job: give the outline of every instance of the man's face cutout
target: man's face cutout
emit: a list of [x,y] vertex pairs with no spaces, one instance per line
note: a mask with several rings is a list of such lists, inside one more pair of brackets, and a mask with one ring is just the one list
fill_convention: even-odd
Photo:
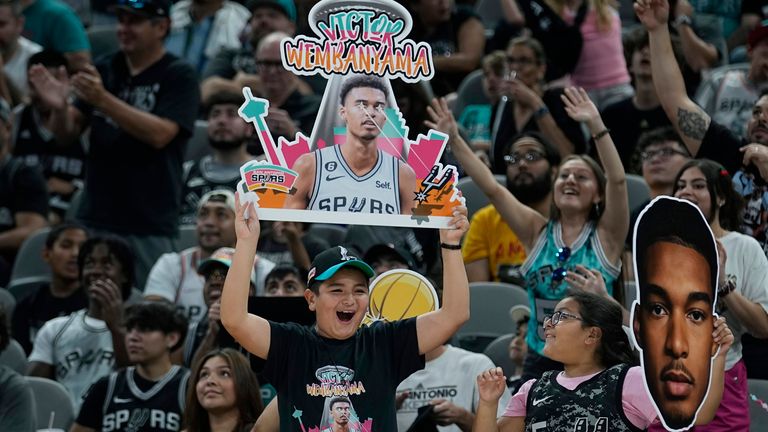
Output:
[[702,254],[688,246],[665,241],[659,241],[648,246],[644,268],[645,279],[640,285],[639,304],[635,304],[633,319],[635,338],[641,348],[646,385],[665,425],[670,429],[682,429],[692,424],[696,414],[707,393],[711,376],[711,359],[717,349],[712,336],[714,323],[713,308],[713,291],[710,272],[718,269],[710,269],[707,261]]

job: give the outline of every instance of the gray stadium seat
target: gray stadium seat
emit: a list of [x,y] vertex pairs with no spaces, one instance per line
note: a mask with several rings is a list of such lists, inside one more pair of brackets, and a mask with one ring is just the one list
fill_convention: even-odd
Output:
[[749,404],[750,428],[750,432],[765,432],[768,427],[768,413],[753,397],[764,402],[768,402],[768,380],[748,379],[748,390],[749,394],[748,398]]
[[7,290],[3,288],[0,288],[0,303],[5,311],[6,317],[10,320],[13,314],[16,304],[16,300],[12,294]]
[[452,111],[456,119],[458,119],[465,108],[470,105],[479,104],[488,104],[490,103],[482,88],[482,84],[483,70],[476,70],[467,75],[462,81],[458,87],[456,100]]
[[329,224],[314,224],[309,227],[308,233],[319,237],[327,241],[331,246],[335,246],[343,244],[347,232],[347,228],[342,226]]
[[179,227],[179,237],[176,243],[176,248],[177,252],[179,252],[190,247],[196,246],[198,242],[196,229],[196,225],[183,225]]
[[631,174],[626,174],[629,208],[630,213],[650,199],[650,190],[643,177]]
[[503,12],[501,4],[501,0],[478,0],[475,5],[475,11],[479,16],[485,29],[485,33],[487,37],[493,36],[493,34],[498,22],[503,18]]
[[[462,193],[462,195],[465,199],[468,212],[468,218],[471,220],[473,214],[482,208],[490,204],[490,202],[486,195],[482,192],[471,177],[464,177],[459,179],[456,186]],[[500,184],[506,184],[506,177],[503,175],[495,175],[495,177]]]
[[512,306],[529,304],[528,295],[525,289],[516,285],[497,282],[472,282],[470,286],[470,319],[457,332],[454,337],[455,345],[476,352],[482,352],[495,339],[516,329],[516,324],[510,316],[509,311]]
[[192,161],[190,160],[199,161],[204,156],[211,154],[211,148],[209,145],[207,131],[208,123],[204,120],[196,120],[194,127],[193,135],[191,136],[186,145],[184,159],[186,161]]
[[54,414],[53,428],[68,430],[75,418],[74,407],[69,393],[63,385],[55,381],[45,378],[28,376],[26,378],[32,389],[34,396],[36,408],[36,422],[38,426],[45,427],[49,424],[52,411]]
[[117,37],[116,26],[112,25],[104,25],[102,26],[95,26],[87,30],[87,34],[91,48],[91,54],[93,59],[97,59],[105,55],[118,51],[119,47],[119,43]]
[[21,375],[25,375],[27,371],[27,356],[20,344],[15,340],[11,339],[7,348],[0,353],[0,364],[8,367]]
[[511,341],[515,336],[515,334],[507,334],[499,337],[494,340],[485,348],[484,353],[487,356],[492,360],[495,365],[502,368],[506,377],[510,377],[515,375],[515,366],[509,356],[509,345]]
[[17,254],[11,273],[9,287],[14,284],[14,280],[31,277],[50,276],[50,267],[42,260],[42,251],[50,228],[46,227],[39,230],[28,237],[22,244]]

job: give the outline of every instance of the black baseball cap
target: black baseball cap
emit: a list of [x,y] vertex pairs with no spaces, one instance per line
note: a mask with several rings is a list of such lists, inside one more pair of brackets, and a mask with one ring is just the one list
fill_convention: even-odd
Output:
[[350,251],[342,246],[337,246],[328,249],[317,255],[314,259],[308,274],[308,286],[311,287],[314,281],[324,281],[329,279],[343,267],[353,267],[362,271],[368,279],[372,278],[375,274],[372,268],[368,264],[354,256],[350,255]]
[[363,260],[367,263],[374,263],[379,258],[383,256],[393,256],[399,259],[399,261],[407,265],[409,269],[414,270],[418,267],[411,253],[399,245],[380,243],[382,244],[375,244],[368,249],[363,256]]
[[265,7],[273,9],[278,11],[287,17],[291,21],[295,23],[297,16],[297,12],[295,4],[292,0],[254,0],[248,3],[248,10],[252,12],[257,8]]
[[122,10],[135,14],[144,16],[148,18],[163,17],[169,18],[170,14],[171,2],[168,0],[118,0],[112,7],[113,11]]
[[[715,240],[708,223],[698,207],[689,201],[667,196],[659,196],[643,209],[636,224],[634,235],[636,262],[639,265],[647,262],[647,249],[655,243],[663,239],[675,236],[684,241],[705,258],[710,268],[711,288],[713,292],[717,289],[717,280],[719,260]],[[638,275],[645,274],[644,269],[637,268]]]

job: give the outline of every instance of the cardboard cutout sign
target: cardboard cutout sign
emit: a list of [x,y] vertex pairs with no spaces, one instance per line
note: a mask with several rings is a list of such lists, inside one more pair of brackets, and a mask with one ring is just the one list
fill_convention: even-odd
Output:
[[633,243],[637,296],[632,306],[633,341],[642,353],[641,361],[646,389],[665,428],[671,431],[687,430],[693,425],[709,391],[712,375],[712,363],[718,348],[713,339],[719,263],[715,239],[706,220],[698,207],[688,201],[662,196],[653,200],[641,213],[635,227]]
[[437,310],[440,305],[436,291],[429,280],[424,276],[416,272],[406,269],[395,269],[383,273],[375,278],[371,283],[369,289],[369,307],[361,325],[370,325],[377,321],[386,321],[390,322],[419,316],[425,313]]
[[458,179],[456,167],[439,163],[447,141],[447,135],[433,130],[410,141],[407,127],[399,110],[389,80],[396,79],[412,82],[431,79],[434,73],[430,45],[406,39],[413,21],[405,8],[391,0],[322,0],[310,11],[309,24],[318,37],[299,36],[284,39],[280,45],[283,67],[299,75],[320,74],[329,79],[311,136],[298,133],[292,142],[282,138],[275,143],[265,120],[269,106],[269,101],[254,96],[249,88],[242,89],[246,100],[239,111],[241,117],[254,125],[267,161],[253,161],[241,166],[241,181],[238,187],[244,199],[254,201],[261,219],[353,224],[440,228],[447,226],[454,207],[464,203],[455,186]]

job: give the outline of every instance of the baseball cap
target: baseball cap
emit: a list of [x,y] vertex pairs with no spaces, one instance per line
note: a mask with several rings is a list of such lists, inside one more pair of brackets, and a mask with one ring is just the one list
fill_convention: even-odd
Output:
[[295,24],[297,15],[296,7],[293,0],[253,0],[249,5],[249,10],[252,11],[259,7],[268,7],[277,10],[285,15]]
[[393,255],[399,258],[401,262],[405,263],[409,269],[414,270],[417,268],[415,260],[410,252],[398,245],[381,243],[372,246],[367,250],[363,256],[363,260],[367,263],[374,263],[380,256]]
[[368,264],[354,256],[350,255],[348,250],[342,246],[337,246],[328,249],[318,254],[313,261],[308,276],[308,286],[311,287],[314,281],[324,281],[329,279],[343,267],[353,267],[362,271],[368,279],[374,277],[374,271]]
[[748,35],[747,45],[751,48],[753,48],[763,40],[768,37],[768,18],[759,23]]
[[[689,201],[667,196],[661,196],[654,199],[641,213],[636,224],[634,236],[636,261],[637,266],[647,261],[647,249],[659,240],[670,237],[675,236],[692,246],[693,249],[703,256],[708,263],[710,270],[710,279],[712,290],[716,290],[717,284],[718,264],[719,264],[716,244],[708,223],[697,206]],[[643,269],[638,269],[641,274]]]
[[531,315],[529,307],[524,305],[516,305],[510,308],[509,314],[513,322],[517,323],[524,319],[528,319]]
[[[205,276],[209,274],[218,266],[224,265],[228,269],[231,267],[233,254],[234,256],[235,249],[230,247],[222,247],[213,252],[213,254],[208,258],[199,263],[197,269],[198,274]],[[252,270],[250,279],[252,284],[255,286],[257,285],[255,267]]]
[[117,0],[116,4],[112,6],[112,9],[117,10],[123,10],[150,18],[157,17],[169,17],[170,13],[171,3],[169,0]]
[[235,193],[228,189],[215,189],[204,194],[201,198],[198,204],[198,211],[206,204],[210,201],[216,202],[223,203],[228,207],[234,212],[236,212],[235,203]]

